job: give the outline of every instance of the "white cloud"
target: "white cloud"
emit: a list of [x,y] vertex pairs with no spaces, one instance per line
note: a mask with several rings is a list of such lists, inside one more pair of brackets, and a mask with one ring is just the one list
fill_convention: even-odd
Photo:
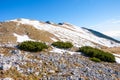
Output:
[[93,29],[101,32],[112,31],[120,31],[120,19],[110,19],[112,20],[108,20],[93,26],[90,27],[93,28]]
[[105,34],[114,38],[118,40],[120,40],[120,18],[118,19],[114,19],[108,20],[96,25],[91,27],[93,30],[96,30]]
[[120,20],[114,20],[116,21],[111,22],[115,24],[118,23],[120,24]]
[[102,33],[111,37],[120,41],[120,31],[105,31],[107,32],[102,32]]
[[120,37],[120,31],[105,31],[107,32],[102,32],[105,34],[112,37]]

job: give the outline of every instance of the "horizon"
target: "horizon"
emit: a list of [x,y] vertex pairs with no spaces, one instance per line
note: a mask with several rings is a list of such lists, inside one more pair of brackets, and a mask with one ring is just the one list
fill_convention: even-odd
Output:
[[120,0],[20,0],[18,1],[14,0],[1,0],[1,4],[0,9],[1,13],[0,17],[0,21],[4,21],[9,20],[20,18],[24,18],[36,20],[43,21],[49,21],[57,23],[62,22],[66,22],[80,27],[84,27],[95,30],[99,31],[108,35],[118,40],[120,40],[120,19],[120,10],[119,12],[120,7],[119,2],[120,4]]

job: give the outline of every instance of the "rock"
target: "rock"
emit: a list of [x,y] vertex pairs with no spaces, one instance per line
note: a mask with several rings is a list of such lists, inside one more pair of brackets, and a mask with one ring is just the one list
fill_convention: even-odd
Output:
[[58,25],[63,25],[65,23],[58,23]]
[[11,64],[5,64],[7,63],[3,64],[2,64],[0,68],[3,70],[9,70],[11,68]]
[[120,78],[120,71],[118,72],[119,71],[115,71],[116,76],[119,78]]
[[38,77],[39,73],[39,72],[35,72],[35,73]]
[[46,21],[46,23],[51,24],[52,24],[54,23],[50,21]]
[[30,68],[27,69],[27,72],[32,73],[33,73],[34,69],[30,67]]
[[[35,54],[28,52],[24,52],[21,54],[22,50],[20,53],[19,50],[11,50],[11,53],[16,55],[6,56],[0,56],[0,68],[3,70],[7,70],[11,67],[15,67],[17,71],[24,75],[28,74],[27,75],[28,77],[31,72],[34,76],[39,76],[39,74],[42,75],[42,79],[51,80],[87,80],[85,79],[92,80],[119,80],[120,78],[120,69],[118,64],[116,63],[103,63],[105,62],[97,63],[93,62],[89,60],[89,58],[84,56],[80,54],[75,54],[71,55],[64,53],[65,54],[60,54],[52,53],[42,52]],[[37,57],[34,57],[35,56]],[[52,74],[49,74],[50,73]]]
[[1,59],[4,55],[5,54],[1,54],[0,52],[0,57]]
[[20,69],[19,65],[16,65],[16,66],[17,71],[21,70]]
[[51,73],[55,73],[55,71],[54,70],[50,70],[47,72]]
[[0,78],[0,80],[13,80],[15,79],[9,78]]
[[81,78],[78,79],[80,80],[85,80],[85,79],[81,77]]
[[22,52],[19,50],[12,50],[11,53],[14,54],[20,54]]

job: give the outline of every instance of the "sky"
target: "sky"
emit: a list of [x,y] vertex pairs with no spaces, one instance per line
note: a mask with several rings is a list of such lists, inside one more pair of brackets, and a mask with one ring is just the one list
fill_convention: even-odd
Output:
[[[0,0],[0,21],[4,21],[19,18],[24,18],[37,20],[42,21],[51,21],[57,23],[62,22],[66,22],[82,27],[84,27],[96,30],[104,33],[114,37],[118,39],[119,38],[120,40],[120,4],[120,0]],[[112,34],[113,33],[115,34]]]

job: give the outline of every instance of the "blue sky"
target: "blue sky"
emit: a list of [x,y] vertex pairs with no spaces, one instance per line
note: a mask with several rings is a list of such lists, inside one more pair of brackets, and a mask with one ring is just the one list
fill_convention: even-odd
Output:
[[120,0],[0,0],[0,21],[10,20],[12,19],[21,18],[25,18],[38,20],[43,21],[48,21],[48,20],[56,23],[61,22],[67,22],[78,26],[90,28],[103,32],[113,30],[119,30],[120,32],[119,24],[114,24],[118,26],[117,27],[112,24],[114,26],[110,26],[108,25],[109,23],[111,24],[113,20],[116,21],[118,21],[120,24]]

